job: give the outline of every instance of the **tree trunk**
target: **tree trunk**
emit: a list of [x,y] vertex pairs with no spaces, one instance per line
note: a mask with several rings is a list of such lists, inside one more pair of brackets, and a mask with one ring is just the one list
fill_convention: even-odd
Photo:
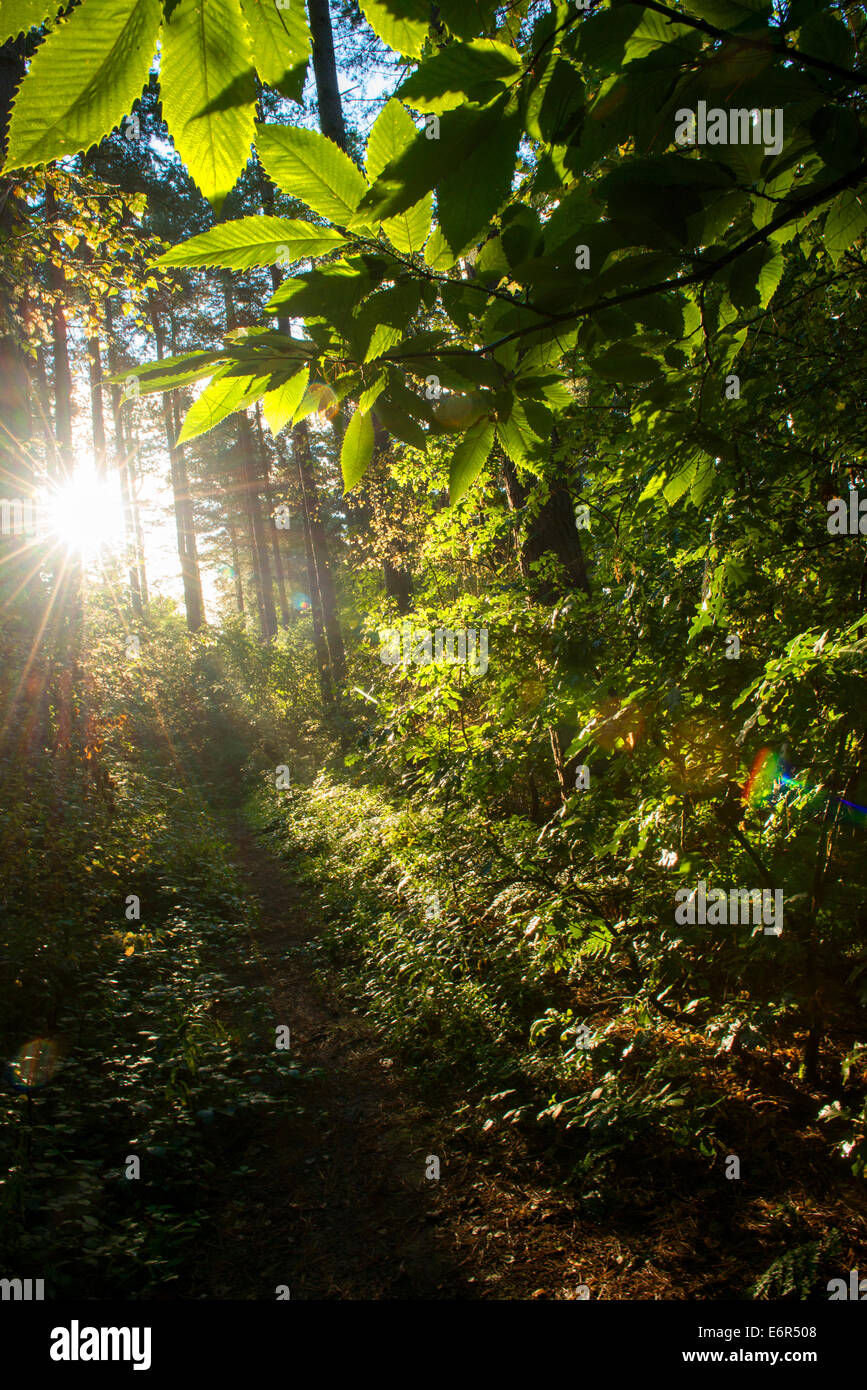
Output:
[[284,627],[289,625],[289,613],[280,545],[281,538],[285,533],[277,528],[274,512],[273,490],[271,485],[269,459],[263,430],[260,404],[257,402],[255,412],[261,476],[263,480],[269,520],[267,524],[270,534],[274,565],[274,572],[276,577],[280,608],[281,620]]
[[[333,703],[335,686],[340,686],[345,678],[345,656],[333,582],[331,578],[327,540],[322,524],[318,494],[313,470],[307,421],[303,420],[291,429],[292,446],[300,488],[301,508],[315,653],[323,704]],[[274,213],[273,185],[261,171],[260,188],[263,210],[268,216]],[[282,283],[283,278],[278,266],[270,266],[270,275],[274,292]],[[278,317],[278,330],[291,338],[291,323],[288,318]],[[330,35],[330,14],[325,0],[324,18]],[[339,106],[335,67],[333,90],[337,92],[337,102]],[[323,21],[320,4],[318,15],[320,27]],[[340,127],[345,145],[341,108]],[[333,67],[333,39],[331,40],[331,61]],[[313,24],[313,13],[311,9],[311,31]]]
[[334,683],[323,618],[323,609],[313,539],[313,531],[310,508],[310,501],[305,483],[305,472],[301,461],[305,451],[309,451],[309,437],[306,428],[301,427],[307,423],[303,421],[301,426],[296,426],[292,433],[293,450],[297,468],[302,507],[306,561],[315,653],[323,704],[327,706],[334,703]]
[[229,534],[232,558],[233,577],[234,581],[236,605],[239,616],[243,617],[245,612],[243,586],[240,565],[240,557],[236,534],[235,526],[227,505],[227,529]]
[[[411,572],[399,563],[402,544],[396,544],[393,558],[387,556],[383,561],[383,575],[386,594],[395,600],[400,616],[409,613],[412,605],[413,581]],[[375,443],[374,460],[388,449],[390,441],[387,433],[378,422],[374,419],[374,435]]]
[[339,619],[336,594],[329,563],[327,541],[315,481],[309,436],[305,420],[293,430],[293,443],[308,523],[322,610],[322,618],[330,659],[333,681],[338,693],[346,678],[346,659]]
[[128,451],[127,456],[127,474],[134,539],[137,576],[137,588],[143,607],[147,608],[149,602],[146,573],[146,560],[138,496],[138,478],[135,471],[135,456]]
[[347,144],[345,126],[338,83],[329,0],[308,0],[308,10],[312,43],[312,54],[321,132],[345,150]]
[[[264,640],[269,641],[276,635],[277,624],[268,547],[262,519],[262,505],[259,491],[261,482],[258,458],[248,415],[244,409],[237,413],[237,443],[239,464],[241,471],[243,496],[250,527],[252,564],[259,605],[261,633]],[[225,309],[226,331],[230,331],[237,326],[231,280],[226,274],[222,281]]]
[[99,337],[95,335],[88,339],[87,343],[91,410],[92,438],[95,464],[99,478],[104,480],[106,471],[106,442],[102,385],[101,347]]
[[[570,588],[579,588],[589,595],[590,590],[579,533],[577,529],[572,498],[566,486],[560,483],[550,485],[548,496],[535,515],[529,516],[523,541],[518,548],[518,562],[520,571],[537,601],[553,604],[562,594],[549,580],[533,577],[532,565],[546,553],[552,552],[564,567]],[[519,480],[513,462],[504,454],[502,458],[502,470],[509,507],[516,515],[527,507],[528,493]]]
[[[120,386],[112,382],[109,392],[114,434],[114,459],[120,483],[125,527],[126,553],[132,610],[137,617],[142,617],[143,611],[139,558],[136,552],[135,530],[132,516],[129,483],[129,450],[125,435]],[[107,299],[105,311],[109,367],[112,377],[119,373],[119,356],[114,336],[113,316],[111,302]]]
[[277,624],[268,545],[263,524],[259,464],[250,422],[245,410],[238,414],[238,451],[243,480],[245,501],[250,521],[254,575],[261,601],[262,637],[269,642],[277,633]]
[[[29,441],[31,432],[29,377],[10,299],[5,292],[9,280],[4,278],[0,310],[0,490],[1,497],[31,501],[34,488],[33,471]],[[32,546],[24,547],[19,536],[0,536],[0,610],[8,611],[6,605],[25,591],[34,601],[28,616],[29,629],[34,636],[43,617],[38,608],[39,582],[37,553]],[[13,96],[24,75],[23,41],[10,42],[0,47],[0,168],[5,161],[6,137]],[[13,180],[0,176],[0,238],[4,242],[18,233],[18,217]],[[4,712],[8,729],[14,728],[14,713],[11,707]]]
[[[161,394],[163,420],[170,463],[178,550],[184,593],[187,625],[190,631],[198,631],[204,624],[204,610],[188,476],[183,449],[176,444],[176,430],[174,411],[177,407],[176,392]],[[165,335],[154,298],[149,295],[148,300],[149,315],[154,333],[158,361],[164,358]]]
[[[52,292],[52,331],[55,407],[55,430],[61,473],[67,481],[72,475],[74,464],[72,438],[72,383],[68,345],[68,335],[65,310],[66,282],[62,267],[51,258],[48,265],[49,286]],[[57,220],[58,211],[53,189],[48,183],[45,195],[45,217],[49,225]],[[63,254],[59,244],[53,249],[58,258]]]

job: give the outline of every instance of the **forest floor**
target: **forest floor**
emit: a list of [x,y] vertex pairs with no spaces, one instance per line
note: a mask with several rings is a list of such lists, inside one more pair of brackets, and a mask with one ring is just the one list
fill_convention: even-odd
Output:
[[[0,1169],[8,1158],[10,1177],[0,1184],[0,1242],[23,1277],[45,1277],[54,1297],[260,1300],[291,1299],[827,1300],[827,1281],[867,1264],[867,1187],[833,1149],[835,1133],[816,1117],[834,1096],[840,1062],[828,1053],[821,1086],[797,1079],[797,1054],[745,1049],[723,1054],[712,1040],[693,1044],[683,1082],[713,1099],[713,1146],[669,1142],[653,1126],[592,1130],[536,1121],[496,1122],[487,1114],[483,1082],[463,1062],[446,1075],[403,1056],[341,952],[330,943],[330,886],[300,827],[272,844],[267,829],[243,818],[239,801],[213,786],[165,821],[167,840],[148,852],[161,874],[131,881],[142,893],[143,918],[158,927],[131,949],[122,930],[104,941],[61,1009],[40,1008],[33,965],[13,1028],[58,1038],[67,1059],[30,1109],[21,1094],[1,1095]],[[683,1033],[663,1019],[654,1026],[660,1045],[677,1057]],[[171,863],[171,845],[192,835],[190,852]],[[277,1051],[275,1027],[291,1032],[290,1051]],[[741,1159],[738,1180],[727,1179],[727,1154]],[[131,1154],[140,1158],[141,1174],[125,1172]]]
[[[273,998],[273,1019],[291,1029],[291,1049],[306,1074],[303,1108],[262,1117],[242,1157],[249,1181],[215,1201],[205,1298],[275,1298],[283,1285],[294,1299],[408,1299],[664,1299],[745,1297],[751,1281],[779,1261],[764,1297],[797,1297],[808,1265],[807,1286],[851,1267],[867,1231],[860,1186],[831,1168],[814,1121],[815,1107],[781,1076],[756,1072],[726,1098],[733,1131],[740,1130],[751,1168],[740,1182],[720,1182],[720,1170],[699,1173],[692,1162],[637,1153],[621,1166],[616,1205],[596,1214],[577,1184],[564,1180],[575,1159],[517,1130],[468,1129],[454,1121],[454,1098],[430,1096],[383,1049],[383,1039],[317,967],[311,945],[322,925],[315,894],[294,875],[291,860],[278,858],[238,819],[232,834],[247,893],[258,904],[255,949],[259,979]],[[429,1156],[439,1158],[440,1179],[426,1178]],[[859,1188],[854,1211],[846,1188]]]
[[[305,948],[318,929],[314,904],[292,879],[290,868],[268,852],[240,822],[234,836],[247,887],[261,908],[256,940],[261,980],[271,989],[275,1019],[290,1026],[292,1051],[311,1072],[303,1115],[266,1118],[243,1156],[257,1197],[253,1206],[243,1197],[229,1198],[219,1225],[224,1257],[211,1264],[212,1297],[275,1298],[278,1285],[288,1286],[291,1297],[343,1299],[521,1297],[576,1298],[585,1261],[573,1243],[574,1218],[569,1197],[553,1197],[542,1176],[523,1175],[521,1186],[499,1172],[494,1152],[471,1152],[445,1116],[423,1103],[373,1030],[322,983]],[[440,1179],[425,1177],[430,1155],[440,1159]]]

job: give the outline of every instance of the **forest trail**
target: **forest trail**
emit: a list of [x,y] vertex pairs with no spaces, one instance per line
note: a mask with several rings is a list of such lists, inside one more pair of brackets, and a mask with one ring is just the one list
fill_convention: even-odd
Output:
[[[574,1195],[552,1193],[541,1161],[510,1175],[494,1144],[472,1145],[456,1130],[451,1116],[421,1104],[396,1061],[383,1053],[381,1037],[317,978],[310,945],[320,926],[313,896],[293,879],[291,864],[274,856],[239,819],[230,828],[246,890],[259,906],[255,940],[260,980],[272,993],[274,1022],[290,1026],[292,1053],[307,1075],[300,1114],[292,1110],[262,1118],[238,1162],[251,1169],[246,1184],[229,1191],[212,1233],[208,1298],[272,1299],[282,1284],[300,1299],[454,1299],[535,1297],[575,1299],[588,1252],[570,1238],[577,1225]],[[438,1155],[443,1173],[439,1181],[425,1179],[427,1156]]]
[[224,1211],[219,1238],[226,1257],[212,1268],[212,1297],[274,1298],[279,1285],[288,1286],[291,1298],[424,1298],[472,1296],[436,1228],[442,1215],[438,1184],[424,1179],[426,1154],[439,1151],[430,1115],[406,1096],[389,1059],[382,1056],[377,1041],[354,1014],[342,1011],[317,983],[307,945],[318,926],[286,867],[258,843],[240,822],[233,833],[240,866],[260,910],[256,942],[261,980],[272,992],[275,1023],[289,1026],[292,1052],[307,1073],[302,1112],[264,1119],[241,1161],[256,1174]]

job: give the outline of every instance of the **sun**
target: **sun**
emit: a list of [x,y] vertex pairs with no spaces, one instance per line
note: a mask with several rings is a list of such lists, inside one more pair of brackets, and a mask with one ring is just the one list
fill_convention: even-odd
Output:
[[115,548],[122,545],[125,537],[124,512],[118,477],[114,472],[101,478],[93,461],[86,458],[78,462],[70,479],[51,489],[44,502],[46,530],[63,541],[68,548],[84,556],[92,556],[105,547]]

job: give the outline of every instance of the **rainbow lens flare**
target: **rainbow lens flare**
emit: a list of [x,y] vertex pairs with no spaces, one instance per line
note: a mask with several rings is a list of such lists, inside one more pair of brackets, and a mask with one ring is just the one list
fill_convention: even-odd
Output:
[[[741,800],[752,808],[770,805],[790,788],[797,788],[814,810],[826,806],[829,797],[841,807],[843,820],[850,824],[862,826],[867,816],[867,808],[844,798],[824,792],[822,788],[810,788],[792,774],[793,770],[783,753],[766,747],[760,749],[753,762]],[[814,804],[818,797],[818,807]]]
[[768,804],[773,800],[780,787],[791,785],[793,781],[789,774],[790,768],[784,757],[769,748],[765,747],[760,749],[753,762],[744,790],[742,800],[753,808]]

